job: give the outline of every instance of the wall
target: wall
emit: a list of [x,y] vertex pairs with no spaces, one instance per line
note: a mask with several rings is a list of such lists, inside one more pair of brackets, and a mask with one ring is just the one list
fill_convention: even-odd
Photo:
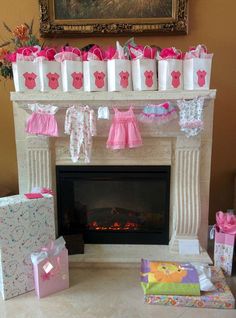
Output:
[[[187,49],[191,45],[199,43],[205,43],[214,54],[212,77],[211,87],[218,90],[215,106],[213,152],[210,205],[211,223],[213,223],[215,211],[232,207],[233,203],[233,180],[236,169],[236,149],[235,145],[236,133],[235,117],[236,83],[234,76],[236,69],[235,55],[236,49],[236,43],[232,38],[232,33],[236,26],[235,12],[236,10],[236,2],[233,0],[222,1],[224,0],[190,0],[189,21],[189,35],[185,36],[163,36],[137,37],[135,40],[143,44],[155,44],[161,47],[168,46],[175,46],[183,50]],[[12,83],[7,83],[0,81],[0,97],[1,101],[0,110],[0,147],[1,151],[0,160],[0,190],[5,187],[9,188],[12,192],[17,192],[17,177],[16,156],[14,138],[14,129],[11,103],[9,100],[9,91],[13,89]],[[9,0],[1,4],[0,21],[5,21],[9,26],[13,27],[24,22],[30,22],[31,18],[35,19],[34,31],[37,35],[39,23],[38,18],[39,13],[37,0],[26,0],[19,2],[13,0]],[[115,36],[111,38],[102,38],[68,39],[46,40],[47,43],[52,42],[59,45],[67,42],[81,47],[89,43],[99,43],[105,46],[114,42],[116,38]],[[9,35],[2,27],[0,33],[0,40],[6,39]],[[121,37],[121,43],[128,38]]]

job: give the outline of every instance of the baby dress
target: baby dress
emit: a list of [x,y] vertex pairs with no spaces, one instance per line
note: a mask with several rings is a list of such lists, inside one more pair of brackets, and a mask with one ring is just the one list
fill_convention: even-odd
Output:
[[114,108],[114,112],[115,112],[112,124],[110,128],[109,134],[107,142],[107,148],[114,149],[118,149],[131,148],[138,147],[142,145],[142,140],[139,129],[137,121],[131,106],[128,111],[120,111],[116,108]]
[[70,150],[71,158],[74,163],[81,159],[81,155],[83,155],[84,161],[89,164],[90,160],[91,151],[92,143],[92,136],[96,135],[96,126],[95,115],[94,111],[89,108],[89,106],[73,106],[68,108],[66,113],[65,124],[65,133],[70,135]]
[[26,131],[30,134],[42,135],[55,137],[58,136],[58,129],[57,122],[55,118],[55,115],[59,107],[50,105],[44,105],[36,103],[34,104],[29,104],[28,106],[29,108],[32,112],[31,116],[28,119],[26,125]]
[[139,117],[138,116],[139,121],[146,123],[156,123],[160,125],[163,124],[167,123],[172,120],[176,118],[177,118],[177,109],[169,102],[165,102],[165,103],[154,105],[156,104],[152,104],[145,106]]

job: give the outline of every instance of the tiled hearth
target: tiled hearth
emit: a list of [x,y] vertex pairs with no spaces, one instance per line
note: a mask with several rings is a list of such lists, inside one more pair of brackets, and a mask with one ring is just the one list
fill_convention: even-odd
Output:
[[[85,247],[85,254],[81,256],[73,256],[71,260],[94,262],[104,260],[119,262],[135,262],[146,255],[150,258],[156,255],[160,256],[164,259],[184,259],[178,255],[178,239],[199,239],[202,249],[200,255],[192,258],[198,260],[209,262],[209,257],[203,250],[207,244],[210,174],[214,99],[216,90],[208,91],[152,92],[102,93],[37,93],[33,94],[19,93],[12,93],[11,98],[14,103],[14,113],[20,193],[28,192],[33,186],[41,186],[52,187],[55,191],[55,165],[72,165],[68,150],[69,138],[63,134],[63,125],[66,108],[74,104],[87,104],[94,108],[101,105],[118,106],[125,109],[131,104],[135,106],[136,111],[140,112],[140,107],[149,103],[159,103],[164,100],[175,100],[183,98],[190,99],[200,95],[206,97],[204,111],[204,130],[199,136],[188,138],[179,130],[178,119],[162,126],[144,124],[140,125],[143,139],[143,147],[131,150],[123,150],[115,151],[107,150],[105,145],[110,122],[98,121],[97,126],[98,134],[94,138],[91,165],[171,165],[170,217],[170,242],[168,246],[112,245],[89,245]],[[25,122],[30,112],[27,109],[27,104],[36,102],[56,104],[60,107],[57,117],[60,133],[60,138],[53,138],[30,136],[25,133]]]

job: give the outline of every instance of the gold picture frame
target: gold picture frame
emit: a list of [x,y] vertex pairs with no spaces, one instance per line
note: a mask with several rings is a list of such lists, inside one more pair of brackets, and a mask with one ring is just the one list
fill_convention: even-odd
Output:
[[144,35],[149,34],[153,35],[170,34],[188,34],[188,0],[130,0],[126,1],[122,0],[39,0],[40,10],[40,32],[42,37],[84,36],[96,36],[117,34],[118,35]]

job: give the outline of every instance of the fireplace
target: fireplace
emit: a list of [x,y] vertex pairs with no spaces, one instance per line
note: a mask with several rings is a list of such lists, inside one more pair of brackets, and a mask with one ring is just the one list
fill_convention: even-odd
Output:
[[67,236],[82,233],[84,238],[85,243],[110,244],[159,244],[168,245],[169,239],[169,208],[170,186],[170,166],[57,166],[56,170],[57,184],[57,198],[58,224],[59,234]]

